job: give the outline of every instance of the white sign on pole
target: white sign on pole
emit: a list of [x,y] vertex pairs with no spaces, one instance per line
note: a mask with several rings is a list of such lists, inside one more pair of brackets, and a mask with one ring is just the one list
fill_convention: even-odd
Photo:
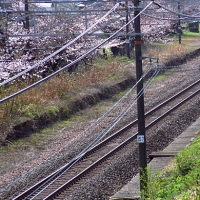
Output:
[[144,143],[144,135],[137,135],[137,142],[140,143]]

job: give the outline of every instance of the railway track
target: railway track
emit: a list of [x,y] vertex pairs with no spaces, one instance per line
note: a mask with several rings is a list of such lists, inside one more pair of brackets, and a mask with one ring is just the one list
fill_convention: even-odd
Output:
[[[15,200],[24,199],[64,199],[66,196],[71,194],[74,189],[78,187],[78,184],[81,179],[84,181],[89,173],[95,173],[95,169],[100,166],[104,164],[104,162],[110,160],[112,156],[120,151],[124,147],[132,142],[135,142],[137,135],[137,120],[135,120],[118,131],[109,136],[95,146],[84,152],[71,160],[70,162],[39,182],[16,197],[14,198]],[[167,116],[178,108],[185,103],[189,101],[199,93],[199,89],[200,79],[170,98],[160,104],[149,111],[145,113],[146,130],[150,128],[157,123],[162,120]]]

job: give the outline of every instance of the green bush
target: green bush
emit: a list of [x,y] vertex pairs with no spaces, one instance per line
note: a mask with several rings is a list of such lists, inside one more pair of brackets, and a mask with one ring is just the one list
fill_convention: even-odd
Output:
[[160,172],[154,175],[148,175],[150,176],[148,184],[148,193],[147,196],[149,197],[144,200],[173,200],[171,199],[178,200],[196,200],[200,199],[200,143],[200,136],[193,141],[191,145],[186,148],[176,155],[174,162],[171,168],[163,173]]
[[197,141],[198,141],[198,138],[196,142],[196,139],[192,146],[189,147],[190,150],[185,149],[179,154],[177,154],[176,159],[177,169],[180,174],[184,176],[185,175],[187,174],[199,164],[198,156],[200,155],[200,148],[198,148],[199,144]]

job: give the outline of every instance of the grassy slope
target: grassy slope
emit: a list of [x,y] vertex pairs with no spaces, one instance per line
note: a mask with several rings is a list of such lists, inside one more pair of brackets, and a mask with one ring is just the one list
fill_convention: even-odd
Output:
[[178,200],[199,200],[200,198],[200,141],[200,135],[191,143],[191,145],[177,154],[170,168],[163,173],[157,173],[154,178],[152,178],[148,185],[149,187],[149,195],[148,199],[151,200],[173,200],[171,199]]
[[[180,152],[175,158],[171,166],[168,170],[163,173],[157,173],[155,177],[148,182],[149,191],[147,200],[173,200],[171,199],[178,200],[200,200],[200,136],[198,136],[191,144],[190,146]],[[189,51],[194,48],[199,47],[200,43],[199,41],[200,33],[192,33],[188,31],[185,31],[182,37],[182,47],[186,45],[192,47],[185,50]]]

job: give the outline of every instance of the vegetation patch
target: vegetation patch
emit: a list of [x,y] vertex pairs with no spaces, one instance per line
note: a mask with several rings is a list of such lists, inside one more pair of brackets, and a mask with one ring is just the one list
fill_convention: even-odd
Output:
[[184,32],[182,36],[182,37],[186,38],[184,37],[191,37],[189,38],[193,37],[196,38],[197,36],[197,39],[200,35],[200,33],[195,32],[191,32],[187,29],[185,30],[184,31]]
[[[0,104],[0,145],[17,138],[26,137],[36,131],[40,130],[56,121],[64,119],[69,119],[72,115],[81,110],[96,104],[101,100],[109,98],[123,90],[125,90],[135,84],[135,71],[134,61],[124,56],[113,56],[107,51],[108,56],[107,59],[97,58],[92,65],[72,73],[63,72],[42,84],[23,93],[15,98]],[[185,50],[185,46],[175,44],[161,45],[157,44],[144,44],[144,55],[162,58],[158,61],[165,66],[179,65],[199,55],[200,55],[200,49],[184,54]],[[19,81],[14,84],[8,85],[1,87],[0,94],[2,99],[7,96],[14,93],[19,90],[19,88],[30,85],[29,81]],[[148,58],[143,61],[144,71],[148,66]],[[173,53],[177,51],[177,57],[170,59]],[[163,60],[170,60],[164,64]],[[151,72],[147,75],[151,76]]]
[[162,199],[163,200],[172,200],[170,199],[179,200],[195,200],[200,199],[200,170],[199,172],[200,166],[200,136],[198,136],[187,148],[182,150],[181,152],[177,154],[174,160],[173,164],[170,169],[167,170],[163,173],[158,173],[153,176],[149,178],[148,189],[148,200],[152,200],[153,199],[158,200]]
[[163,75],[159,75],[153,79],[155,80],[153,81],[160,81],[164,79],[166,77]]
[[43,108],[39,115],[31,119],[31,118],[24,121],[14,126],[12,130],[8,133],[5,139],[6,141],[10,141],[14,140],[18,138],[21,138],[29,136],[33,133],[40,130],[53,123],[60,120],[67,119],[72,115],[78,112],[79,111],[91,106],[94,105],[101,100],[104,100],[110,98],[114,95],[119,93],[120,91],[125,89],[130,86],[134,85],[135,81],[134,77],[129,77],[129,78],[118,82],[118,83],[104,87],[99,86],[98,90],[94,90],[94,93],[80,95],[79,93],[75,95],[74,96],[72,101],[63,102],[60,106],[52,105],[45,108]]
[[175,66],[180,65],[186,63],[186,62],[191,60],[200,55],[200,49],[197,49],[193,51],[182,55],[178,55],[177,57],[165,63],[165,66]]

